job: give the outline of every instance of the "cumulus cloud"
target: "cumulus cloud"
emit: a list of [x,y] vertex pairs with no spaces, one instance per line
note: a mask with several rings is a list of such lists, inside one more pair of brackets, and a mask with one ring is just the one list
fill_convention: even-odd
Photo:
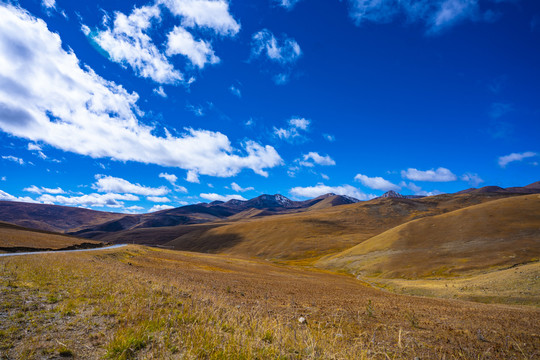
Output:
[[244,192],[252,190],[254,190],[254,188],[252,187],[243,188],[236,183],[234,181],[232,184],[231,182],[231,187],[234,191],[239,192]]
[[188,171],[186,177],[186,181],[193,183],[200,183],[199,177],[197,173],[198,172],[192,171]]
[[498,158],[498,163],[501,168],[505,168],[509,163],[517,161],[521,161],[527,158],[534,157],[538,155],[537,153],[528,151],[529,152],[517,153],[512,153],[508,155],[502,156]]
[[[2,159],[18,163],[18,164],[23,165],[25,164],[25,161],[21,158],[10,155],[4,155],[6,156],[2,156]],[[0,121],[2,121],[1,117],[0,119]],[[1,112],[0,115],[1,116]]]
[[176,26],[167,36],[167,48],[166,52],[168,56],[180,54],[186,56],[194,66],[197,66],[200,70],[207,64],[216,64],[220,62],[220,60],[215,54],[210,43],[203,40],[195,40],[192,34],[183,28],[178,26]]
[[470,185],[475,187],[484,182],[484,180],[479,177],[478,174],[468,173],[466,173],[461,176],[461,180],[464,181],[468,182]]
[[281,40],[278,40],[273,33],[266,29],[264,29],[252,35],[252,54],[254,57],[265,56],[270,60],[282,64],[289,64],[295,62],[302,54],[299,44],[295,40],[284,35]]
[[23,191],[25,191],[37,194],[45,194],[43,193],[52,194],[62,194],[66,193],[64,190],[59,187],[55,188],[37,187],[35,184],[31,186],[23,189]]
[[146,198],[148,201],[155,202],[168,202],[172,201],[170,199],[166,197],[153,196],[149,196]]
[[93,193],[77,196],[68,196],[44,194],[37,198],[38,201],[48,204],[57,204],[81,207],[103,207],[120,208],[124,206],[124,201],[139,201],[138,197],[132,194],[124,194],[110,193],[102,194]]
[[292,195],[301,197],[306,198],[314,198],[325,194],[332,193],[339,195],[343,195],[347,196],[352,197],[359,200],[368,200],[376,196],[369,194],[369,195],[362,192],[355,187],[350,185],[334,186],[328,186],[320,183],[315,186],[305,187],[294,187],[289,191]]
[[414,168],[410,168],[406,170],[401,170],[401,176],[404,178],[415,181],[441,182],[445,182],[454,181],[457,179],[456,175],[454,174],[448,169],[440,167],[435,170],[433,169],[424,171],[418,170]]
[[235,194],[231,195],[221,195],[214,193],[201,193],[200,196],[202,198],[211,201],[221,201],[225,202],[233,199],[238,200],[244,200],[242,201],[248,200],[243,197],[239,195]]
[[155,188],[143,186],[138,184],[134,184],[124,179],[110,176],[100,175],[95,175],[97,182],[91,186],[99,192],[116,193],[128,193],[141,195],[148,196],[156,196],[165,195],[171,191],[167,188],[162,186],[162,187]]
[[328,134],[323,134],[323,136],[326,140],[330,142],[334,142],[335,140],[335,136]]
[[120,12],[116,12],[113,24],[104,30],[90,33],[91,38],[104,50],[108,53],[112,61],[122,64],[126,64],[130,66],[138,76],[142,77],[149,78],[158,83],[173,84],[183,80],[183,74],[174,68],[167,58],[160,51],[146,32],[152,26],[152,22],[160,21],[161,17],[161,12],[158,6],[155,5],[151,6],[144,6],[140,8],[135,8],[129,16]]
[[[246,141],[242,144],[243,152],[233,147],[227,136],[221,133],[203,130],[187,129],[179,137],[168,134],[164,137],[154,135],[156,129],[140,122],[141,112],[136,105],[138,94],[126,92],[123,87],[102,78],[88,67],[82,68],[75,53],[63,50],[59,36],[49,31],[45,23],[19,8],[7,5],[0,7],[0,105],[0,128],[7,133],[36,142],[40,141],[62,150],[98,158],[110,158],[120,161],[133,161],[180,168],[200,174],[223,177],[235,175],[243,169],[248,168],[263,176],[269,176],[265,170],[282,164],[282,159],[273,147],[261,145],[252,141]],[[138,26],[144,27],[144,17]]]
[[151,208],[149,210],[150,213],[153,212],[164,210],[173,209],[174,207],[174,206],[162,204],[163,205],[155,205]]
[[289,127],[287,128],[280,128],[274,127],[274,134],[281,139],[288,140],[286,141],[291,141],[295,139],[302,139],[303,137],[299,130],[307,131],[311,121],[307,119],[303,118],[299,118],[293,117],[288,121]]
[[395,191],[400,191],[401,187],[381,177],[369,177],[365,175],[361,174],[357,174],[353,180],[358,181],[363,184],[363,185],[372,189],[386,191],[392,190]]
[[334,165],[336,164],[334,160],[329,156],[328,155],[324,156],[319,155],[317,152],[309,152],[308,154],[304,154],[303,157],[303,163],[301,163],[305,166],[308,165],[306,166],[314,165],[310,162],[310,160],[319,165],[328,166]]
[[35,203],[39,203],[39,201],[37,201],[29,197],[17,197],[10,194],[2,190],[0,190],[0,200],[5,201],[15,201],[24,202]]
[[175,15],[181,17],[181,26],[189,28],[198,27],[210,29],[223,36],[234,36],[240,31],[240,25],[232,16],[229,11],[229,3],[224,0],[159,0],[159,3],[163,4]]
[[[428,30],[428,33],[437,33],[458,23],[466,20],[473,21],[492,21],[496,13],[493,7],[481,12],[479,5],[480,0],[431,0],[427,1],[407,0],[349,0],[350,8],[350,15],[358,25],[364,22],[388,23],[399,17],[403,16],[411,23],[419,22],[424,23]],[[492,3],[502,2],[504,1],[492,1]]]

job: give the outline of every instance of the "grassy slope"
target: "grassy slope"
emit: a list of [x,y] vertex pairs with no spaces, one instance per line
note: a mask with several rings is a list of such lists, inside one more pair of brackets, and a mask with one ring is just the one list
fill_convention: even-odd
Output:
[[0,222],[0,247],[6,248],[17,247],[33,248],[38,249],[42,248],[57,249],[64,248],[69,246],[76,245],[83,243],[94,243],[99,244],[102,242],[78,238],[50,232],[33,230],[7,223]]
[[387,278],[415,278],[452,275],[503,267],[538,260],[540,256],[540,195],[527,195],[497,200],[444,214],[412,221],[391,229],[338,254],[321,260],[318,265],[329,268],[342,269],[356,273]]
[[[166,246],[181,250],[212,252],[219,252],[231,254],[286,259],[316,258],[326,254],[338,252],[351,247],[398,225],[416,218],[439,214],[475,204],[493,200],[505,195],[495,194],[463,195],[443,195],[421,199],[380,199],[354,204],[327,208],[294,214],[278,215],[270,217],[256,218],[233,222],[193,233],[183,233],[174,240],[167,238]],[[153,229],[147,229],[140,232],[141,237],[145,232],[147,237],[152,237]]]
[[[540,310],[534,308],[476,304],[468,302],[401,296],[374,289],[350,277],[273,265],[262,261],[224,256],[177,252],[131,247],[96,253],[53,254],[41,257],[31,256],[0,259],[0,315],[0,357],[32,359],[57,358],[61,355],[87,359],[102,358],[126,359],[173,358],[241,359],[386,359],[439,358],[466,359],[489,358],[493,359],[532,358],[540,352]],[[297,322],[301,315],[307,318],[307,325]]]

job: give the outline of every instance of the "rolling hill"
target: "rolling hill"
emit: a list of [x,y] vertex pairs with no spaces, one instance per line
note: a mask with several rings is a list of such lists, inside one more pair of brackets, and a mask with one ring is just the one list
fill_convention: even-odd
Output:
[[346,270],[355,274],[385,278],[418,278],[450,276],[504,268],[535,261],[540,258],[540,195],[534,194],[500,199],[456,210],[443,214],[410,221],[361,242],[357,245],[338,254],[322,259],[317,265],[325,268]]

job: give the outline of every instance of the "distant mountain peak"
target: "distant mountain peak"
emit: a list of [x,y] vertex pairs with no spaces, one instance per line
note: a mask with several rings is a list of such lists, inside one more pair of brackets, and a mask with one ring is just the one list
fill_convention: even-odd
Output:
[[379,197],[382,198],[405,198],[405,196],[392,190],[388,191]]

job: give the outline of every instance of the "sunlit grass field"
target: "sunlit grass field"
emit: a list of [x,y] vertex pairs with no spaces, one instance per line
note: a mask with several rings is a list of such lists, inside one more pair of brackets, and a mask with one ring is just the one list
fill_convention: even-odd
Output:
[[352,277],[315,270],[293,268],[252,259],[169,251],[135,246],[92,253],[31,255],[0,259],[0,358],[35,359],[67,357],[83,359],[335,359],[411,359],[415,358],[476,359],[526,359],[538,357],[540,349],[540,310],[533,307],[494,305],[396,295],[375,289]]

